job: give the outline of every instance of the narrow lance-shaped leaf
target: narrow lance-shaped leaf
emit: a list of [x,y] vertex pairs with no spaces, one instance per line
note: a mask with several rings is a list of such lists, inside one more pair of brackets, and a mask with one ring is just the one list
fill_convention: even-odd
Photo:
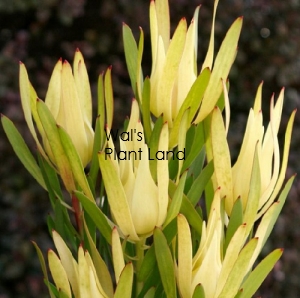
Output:
[[194,123],[198,123],[201,121],[211,112],[215,105],[218,99],[222,92],[222,84],[221,79],[226,80],[228,76],[231,67],[233,63],[236,56],[237,49],[237,45],[242,25],[243,18],[241,17],[234,22],[228,31],[223,41],[215,61],[211,77],[203,98],[199,113]]
[[114,297],[115,298],[131,298],[133,282],[133,273],[134,275],[133,267],[132,263],[128,263],[124,268],[120,276],[119,282],[118,282]]
[[181,177],[177,187],[174,195],[172,198],[170,205],[168,209],[167,217],[166,218],[163,226],[166,227],[178,214],[180,210],[182,203],[182,202],[184,187],[187,175],[187,172],[184,172],[184,173]]
[[48,288],[49,292],[51,298],[55,298],[55,297],[51,289],[49,281],[48,276],[46,265],[43,254],[40,249],[37,245],[36,242],[32,241],[32,243],[34,246],[36,250],[40,263],[44,277],[46,281],[46,284]]
[[[253,227],[258,209],[261,190],[261,176],[260,165],[258,157],[258,152],[257,145],[254,156],[252,171],[249,190],[249,194],[246,207],[244,213],[243,220],[247,225],[246,231],[247,229],[246,236],[250,232]],[[264,170],[263,168],[262,171]]]
[[170,133],[170,142],[169,147],[174,148],[177,144],[180,125],[183,115],[188,108],[190,108],[189,113],[188,121],[190,124],[195,115],[195,114],[199,107],[205,90],[208,84],[210,76],[210,72],[209,69],[205,69],[197,78],[190,89],[189,92],[181,106],[181,107],[173,123],[172,129]]
[[201,71],[206,68],[212,69],[214,53],[214,44],[215,22],[216,12],[219,0],[215,0],[214,2],[214,6],[213,15],[211,32],[210,37],[209,45],[205,59],[203,63]]
[[79,291],[78,274],[77,269],[76,271],[74,260],[72,254],[70,250],[67,246],[64,241],[59,234],[55,231],[52,231],[52,236],[62,264],[67,275],[73,291],[75,297],[79,297]]
[[277,181],[275,188],[268,202],[259,212],[257,216],[257,218],[262,217],[260,216],[266,212],[266,211],[274,201],[280,190],[282,186],[282,184],[285,178],[285,175],[287,167],[289,152],[291,140],[292,131],[296,112],[296,110],[294,110],[291,115],[288,122],[285,135],[285,139],[284,146],[283,155],[282,159],[280,172]]
[[270,254],[262,260],[249,275],[245,281],[241,286],[242,292],[239,298],[250,298],[252,297],[270,272],[283,253],[283,249],[277,249],[273,251]]
[[79,191],[75,191],[74,193],[81,203],[85,212],[87,212],[94,221],[95,224],[108,243],[111,243],[111,234],[112,228],[107,217],[97,205],[87,197]]
[[212,150],[214,162],[214,167],[217,186],[215,187],[221,187],[221,197],[226,196],[225,201],[225,207],[227,214],[230,214],[232,209],[233,203],[233,189],[232,182],[231,163],[231,159],[228,145],[222,116],[220,111],[216,106],[212,113],[211,132],[211,138]]
[[67,156],[62,145],[58,131],[56,123],[51,113],[43,101],[39,100],[37,102],[37,110],[43,126],[52,152],[55,159],[55,164],[57,165],[59,172],[66,187],[69,192],[75,189],[74,180],[71,167]]
[[119,279],[123,269],[124,269],[125,265],[123,253],[118,232],[116,228],[115,227],[112,231],[112,256],[114,268],[115,277],[117,284],[119,280]]
[[[100,137],[100,148],[101,150],[104,146],[105,142],[105,127],[106,121],[105,123],[106,117],[105,103],[104,86],[104,74],[103,72],[99,75],[98,80],[97,88],[98,100],[98,107],[97,116],[98,114],[100,125],[99,123],[100,129],[100,133],[99,131]],[[95,130],[95,135],[96,133],[97,127]]]
[[137,45],[131,30],[127,24],[123,23],[122,31],[123,35],[123,42],[124,46],[125,58],[131,82],[132,89],[136,97],[137,97],[137,84],[139,84],[138,79],[139,81],[139,77],[137,77],[138,71],[137,73],[138,67],[138,60],[137,58],[139,53],[138,50]]
[[[36,116],[36,109],[35,102],[37,98],[37,95],[29,80],[28,76],[27,71],[24,64],[20,62],[20,67],[19,78],[20,88],[21,102],[26,122],[31,133],[36,143],[38,149],[44,158],[49,162],[50,162],[47,155],[44,150],[37,136],[34,126],[32,116],[32,112],[34,112]],[[38,124],[38,128],[43,129],[40,124],[40,122],[36,124]],[[35,116],[36,120],[38,120],[38,117]],[[34,111],[31,110],[34,108]]]
[[295,176],[292,176],[287,182],[279,197],[278,201],[274,202],[264,215],[262,218],[257,230],[255,234],[255,236],[259,238],[258,244],[255,251],[254,252],[250,263],[249,264],[249,270],[253,265],[262,248],[266,242],[271,232],[280,213],[285,202],[287,196],[294,180]]
[[178,235],[178,269],[177,274],[178,284],[179,290],[183,298],[184,297],[191,297],[192,271],[192,245],[191,234],[189,226],[187,221],[183,215],[179,214],[177,217]]
[[67,275],[62,264],[60,260],[54,252],[53,250],[49,250],[48,252],[48,256],[49,268],[54,281],[57,288],[67,294],[67,297],[72,298],[71,291]]
[[159,106],[161,106],[161,110],[160,114],[163,112],[164,120],[168,121],[169,125],[172,125],[172,108],[171,103],[172,93],[174,81],[177,75],[179,63],[181,58],[182,53],[185,41],[187,27],[186,20],[182,19],[179,24],[174,34],[167,52],[164,66],[157,88],[157,101],[159,102]]
[[151,122],[150,103],[150,81],[149,77],[146,77],[146,78],[143,85],[142,98],[142,103],[141,110],[143,122],[144,131],[145,135],[146,143],[149,144],[152,130],[151,126]]
[[75,147],[74,146],[70,137],[62,127],[58,127],[58,132],[66,155],[69,161],[72,171],[73,174],[76,181],[90,200],[94,201],[94,198],[92,193],[85,175],[83,166],[81,160]]
[[137,91],[136,98],[137,96],[140,103],[141,103],[143,99],[142,98],[143,80],[143,75],[141,65],[143,52],[144,44],[144,34],[142,29],[140,26],[140,37],[138,47],[137,65],[135,66],[137,67],[136,71],[137,75],[136,79],[137,81],[136,85]]
[[171,252],[165,237],[164,237],[163,233],[159,228],[155,228],[154,233],[154,243],[155,253],[162,282],[164,289],[164,291],[167,297],[176,297],[176,289],[175,274],[172,256]]
[[18,131],[12,121],[5,116],[1,114],[1,119],[4,130],[16,154],[22,163],[29,172],[38,182],[44,189],[47,189],[40,169],[37,164],[36,160],[35,160],[19,132]]
[[225,284],[223,289],[218,297],[219,298],[223,298],[234,297],[238,290],[244,278],[248,271],[248,265],[255,249],[258,243],[258,238],[252,238],[248,243],[241,251],[235,263],[234,264],[232,269]]
[[105,96],[106,116],[106,123],[108,127],[112,127],[113,116],[114,106],[114,102],[112,85],[111,70],[113,68],[109,67],[106,72],[104,79],[104,90]]

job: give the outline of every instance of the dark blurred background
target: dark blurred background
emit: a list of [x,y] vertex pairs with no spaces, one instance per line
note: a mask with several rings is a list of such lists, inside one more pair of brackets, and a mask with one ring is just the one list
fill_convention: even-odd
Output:
[[[137,38],[140,25],[145,31],[145,51],[143,61],[144,74],[150,74],[151,59],[150,50],[148,16],[149,0],[0,0],[0,111],[14,121],[33,151],[35,147],[25,122],[21,108],[18,86],[18,75],[19,61],[25,62],[30,79],[40,98],[44,98],[51,73],[56,62],[60,57],[72,61],[75,49],[79,47],[85,58],[96,103],[96,86],[99,73],[112,64],[115,105],[115,125],[119,125],[129,113],[132,94],[123,54],[122,37],[122,22],[128,23]],[[285,126],[292,110],[300,106],[300,0],[220,0],[216,22],[216,46],[217,50],[231,23],[240,15],[244,15],[244,23],[239,45],[238,55],[230,76],[230,96],[232,115],[229,140],[234,155],[238,152],[249,109],[252,105],[258,84],[264,80],[263,99],[265,120],[268,121],[269,101],[274,91],[277,96],[281,88],[285,86],[285,103],[280,136],[282,141]],[[37,256],[30,241],[35,240],[44,252],[53,245],[46,228],[46,218],[51,209],[47,195],[30,176],[16,157],[0,125],[0,298],[15,297],[48,297]],[[278,247],[284,247],[284,254],[255,297],[300,297],[300,207],[298,195],[300,190],[299,179],[296,178],[285,207],[264,250],[263,255]],[[211,24],[213,0],[170,0],[172,31],[182,16],[186,16],[189,22],[196,6],[202,4],[199,19],[199,48],[198,59],[200,68],[207,49]],[[299,113],[296,117],[287,177],[300,170],[300,162],[297,153],[300,140]]]

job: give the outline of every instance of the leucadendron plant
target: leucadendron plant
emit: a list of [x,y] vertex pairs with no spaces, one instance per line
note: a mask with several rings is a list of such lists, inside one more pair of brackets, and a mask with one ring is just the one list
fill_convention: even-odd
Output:
[[230,108],[228,92],[228,75],[237,53],[237,46],[243,20],[240,16],[231,25],[218,51],[214,47],[214,25],[218,0],[214,4],[210,42],[204,61],[197,61],[198,27],[199,6],[196,10],[189,26],[185,18],[181,19],[171,38],[168,0],[151,1],[149,11],[152,58],[152,73],[144,78],[142,68],[144,37],[142,29],[137,44],[128,25],[123,24],[123,33],[125,56],[135,99],[132,100],[131,112],[122,129],[113,132],[113,92],[110,68],[98,78],[98,117],[92,121],[92,101],[89,81],[82,54],[76,50],[72,69],[67,61],[59,60],[54,68],[45,101],[39,99],[30,82],[24,64],[20,63],[20,84],[21,102],[28,127],[36,143],[37,160],[32,154],[12,122],[5,115],[1,118],[4,129],[17,155],[30,173],[48,193],[53,210],[47,219],[50,234],[53,238],[55,249],[48,251],[47,262],[37,244],[33,243],[36,248],[50,296],[68,298],[120,297],[245,298],[253,296],[282,254],[283,248],[276,248],[257,264],[257,260],[281,211],[295,176],[291,176],[284,185],[295,110],[291,115],[286,127],[283,148],[279,145],[278,136],[285,91],[281,91],[276,101],[272,97],[270,105],[270,118],[265,129],[263,124],[262,97],[262,84],[258,89],[253,106],[250,110],[241,148],[236,162],[232,165],[227,136],[230,125]]

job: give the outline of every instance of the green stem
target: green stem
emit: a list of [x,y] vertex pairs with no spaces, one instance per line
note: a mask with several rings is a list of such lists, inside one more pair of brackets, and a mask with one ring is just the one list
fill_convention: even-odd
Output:
[[[146,238],[141,238],[141,240],[135,244],[136,250],[136,262],[135,267],[137,279],[139,279],[139,275],[140,269],[142,265],[144,257],[144,253],[145,247],[144,249],[145,243]],[[138,296],[141,291],[143,286],[143,282],[137,280],[136,285],[136,297]]]

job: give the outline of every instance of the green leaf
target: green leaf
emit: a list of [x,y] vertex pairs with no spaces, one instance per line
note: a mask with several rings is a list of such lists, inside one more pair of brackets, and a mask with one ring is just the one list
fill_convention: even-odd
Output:
[[69,135],[67,133],[62,127],[58,126],[58,131],[62,145],[69,161],[69,163],[71,167],[73,175],[76,181],[88,198],[92,201],[94,201],[94,198],[85,175],[84,169],[82,164],[81,159],[78,154]]
[[[202,231],[202,226],[203,220],[199,214],[191,203],[185,195],[183,194],[182,202],[181,206],[180,211],[186,218],[191,226],[196,230],[199,235],[201,235]],[[169,185],[169,193],[170,197],[173,197],[176,190],[176,186],[175,183],[170,180]]]
[[172,257],[171,252],[166,239],[163,233],[159,228],[155,228],[154,233],[154,245],[156,258],[162,282],[166,296],[171,298],[176,297],[176,286],[174,266]]
[[166,227],[178,214],[181,207],[182,202],[183,192],[185,184],[187,173],[186,171],[181,177],[178,185],[175,192],[168,209],[167,215],[163,226]]
[[274,202],[267,211],[262,218],[260,223],[254,236],[259,238],[259,242],[251,260],[249,267],[253,266],[254,263],[262,248],[265,244],[273,228],[280,213],[285,202],[287,196],[294,180],[295,176],[291,176],[293,177],[290,177],[280,195],[278,201]]
[[241,294],[238,298],[251,298],[255,293],[274,266],[281,256],[283,252],[283,249],[277,249],[272,252],[259,263],[244,282],[241,287]]
[[198,123],[204,120],[208,114],[212,111],[222,92],[222,83],[221,79],[226,80],[232,65],[235,59],[237,51],[237,45],[242,25],[243,18],[239,17],[232,25],[228,31],[222,43],[218,53],[215,60],[214,65],[210,79],[207,87],[205,91],[199,113],[194,123]]
[[49,267],[51,274],[56,286],[60,293],[59,297],[64,297],[63,293],[69,298],[71,297],[71,290],[67,274],[60,260],[54,251],[50,249],[48,252],[48,259]]
[[210,37],[209,45],[204,62],[203,61],[202,69],[207,68],[212,69],[214,53],[214,42],[215,36],[214,38],[215,30],[215,22],[216,12],[219,0],[215,0],[214,3],[214,8],[213,15],[211,32]]
[[[139,281],[143,281],[145,282],[150,278],[152,278],[149,276],[156,276],[155,270],[157,269],[157,265],[155,255],[154,246],[152,245],[148,250],[146,253],[137,278]],[[177,222],[175,218],[171,223],[164,228],[163,232],[167,240],[168,244],[170,244],[172,240],[173,240],[177,233]],[[156,283],[151,284],[151,286],[153,285],[157,285],[157,281]]]
[[97,87],[98,103],[98,108],[97,115],[98,115],[96,123],[96,129],[94,130],[97,130],[97,122],[99,118],[100,138],[100,148],[102,149],[105,143],[105,126],[106,122],[105,121],[106,117],[105,104],[104,85],[104,74],[103,72],[99,75]]
[[51,202],[52,208],[54,208],[57,198],[58,198],[63,201],[63,197],[60,182],[57,173],[53,167],[45,160],[41,154],[38,154],[38,160],[42,174],[48,190],[48,194]]
[[198,284],[195,288],[192,298],[205,298],[205,294],[204,289],[202,285],[203,284]]
[[152,245],[153,251],[152,249],[153,253],[154,261],[150,268],[149,269],[149,273],[145,279],[143,281],[143,287],[138,296],[138,298],[144,298],[149,289],[154,288],[152,287],[157,288],[157,285],[161,283],[161,281],[158,267],[156,262],[154,250],[154,248]]
[[137,97],[137,76],[138,50],[137,45],[131,30],[129,26],[124,23],[123,24],[123,42],[124,46],[125,58],[131,82],[132,89],[136,97]]
[[142,96],[142,103],[141,108],[143,123],[144,130],[145,134],[146,141],[149,145],[152,130],[151,127],[151,120],[150,115],[151,117],[150,108],[150,80],[147,76],[144,82]]
[[91,185],[96,185],[96,180],[98,175],[99,169],[98,152],[102,149],[101,147],[101,143],[104,136],[101,136],[101,133],[104,134],[104,127],[102,131],[101,130],[101,121],[103,120],[100,118],[105,116],[103,114],[102,116],[98,116],[96,120],[95,127],[94,141],[93,148],[92,158],[90,166],[90,170],[88,176],[88,180],[91,182],[90,185],[91,189],[94,189]]
[[131,298],[132,289],[133,281],[133,276],[134,270],[133,272],[133,267],[132,263],[128,263],[124,268],[120,276],[119,282],[118,282],[115,293],[114,298]]
[[178,137],[180,125],[183,115],[186,110],[190,108],[189,113],[188,119],[188,123],[191,123],[199,107],[204,93],[209,81],[210,75],[210,71],[206,68],[197,78],[191,88],[178,113],[174,121],[172,129],[170,134],[169,147],[172,148],[176,146],[178,141]]
[[40,249],[36,243],[37,242],[32,241],[32,243],[34,246],[36,250],[40,263],[46,282],[49,292],[51,298],[55,298],[55,297],[50,288],[46,264],[42,253]]
[[200,199],[203,192],[209,180],[210,180],[214,170],[213,162],[211,160],[207,165],[201,172],[199,176],[195,179],[187,195],[187,197],[194,206],[197,204]]
[[105,97],[106,117],[106,123],[111,130],[112,127],[113,118],[114,106],[114,102],[112,84],[111,71],[111,67],[109,67],[106,72],[104,78],[104,91]]
[[143,51],[144,47],[144,34],[142,29],[140,26],[140,37],[138,47],[138,52],[136,70],[136,78],[137,82],[136,84],[137,92],[136,97],[137,97],[139,102],[141,103],[142,100],[141,95],[142,97],[142,93],[143,85],[142,87],[143,81],[143,75],[141,66],[142,60]]
[[48,108],[44,102],[38,99],[36,105],[38,114],[40,118],[50,146],[52,152],[58,169],[62,179],[68,191],[70,192],[75,189],[74,181],[70,164],[61,142],[56,123],[51,113]]
[[68,298],[71,297],[60,289],[59,290],[59,298]]
[[1,119],[4,130],[16,154],[22,163],[29,172],[37,181],[43,188],[47,190],[46,185],[44,180],[40,169],[34,157],[33,157],[24,140],[20,134],[11,120],[5,116],[1,114]]
[[222,115],[218,107],[215,107],[212,113],[211,128],[211,137],[212,151],[214,163],[214,171],[216,179],[217,186],[221,188],[221,197],[226,196],[225,203],[225,207],[227,214],[230,214],[233,206],[233,186],[232,177],[231,160],[229,148],[228,146],[226,133],[223,121]]
[[151,138],[149,144],[150,151],[149,160],[149,165],[152,177],[155,182],[157,182],[157,170],[156,172],[157,166],[157,159],[155,158],[155,154],[158,150],[158,145],[162,128],[164,123],[163,124],[163,119],[164,118],[160,117],[156,120],[151,136]]
[[186,148],[190,142],[192,145],[189,151],[187,151],[187,156],[182,168],[182,172],[183,171],[190,167],[193,163],[193,162],[197,157],[200,153],[199,153],[205,142],[204,135],[203,127],[202,123],[199,123],[196,127],[194,124],[194,133],[193,138],[189,139],[187,136],[186,146]]
[[90,216],[94,221],[95,224],[108,243],[111,244],[111,233],[112,229],[110,225],[109,224],[108,220],[104,213],[100,210],[98,206],[88,198],[82,193],[78,191],[75,191],[74,193],[81,203],[83,207],[83,208]]
[[241,251],[234,265],[219,296],[216,297],[220,298],[224,298],[233,297],[236,295],[239,288],[244,278],[248,271],[248,266],[251,258],[256,247],[258,243],[258,239],[253,237]]
[[[260,166],[258,156],[258,152],[257,145],[255,151],[254,155],[253,164],[249,189],[249,193],[245,210],[243,218],[243,220],[247,225],[246,230],[247,230],[246,234],[248,234],[252,228],[254,224],[258,210],[261,191],[261,177]],[[264,170],[263,168],[262,171]]]
[[225,240],[224,247],[224,254],[232,237],[236,231],[239,226],[243,223],[243,210],[241,198],[239,197],[235,202],[231,213],[229,222],[227,227]]
[[182,18],[175,31],[170,43],[168,50],[167,50],[163,67],[161,74],[157,83],[157,93],[160,97],[155,100],[159,101],[157,102],[162,108],[158,110],[164,111],[164,120],[171,124],[172,122],[172,115],[170,101],[172,97],[173,88],[174,82],[178,74],[178,70],[184,47],[186,38],[187,26],[186,19]]
[[194,179],[196,179],[200,174],[202,170],[204,163],[206,160],[206,150],[204,146],[203,146],[201,150],[200,150],[198,155],[197,155],[195,159],[189,168],[189,175],[193,175]]
[[146,282],[153,271],[155,266],[156,266],[156,261],[154,249],[154,248],[153,244],[148,250],[145,255],[141,266],[140,270],[137,275],[137,280],[140,281]]
[[58,200],[56,200],[55,209],[54,207],[55,219],[55,229],[61,236],[64,240],[66,240],[65,227],[64,223],[64,219],[63,206],[62,206],[60,201]]

